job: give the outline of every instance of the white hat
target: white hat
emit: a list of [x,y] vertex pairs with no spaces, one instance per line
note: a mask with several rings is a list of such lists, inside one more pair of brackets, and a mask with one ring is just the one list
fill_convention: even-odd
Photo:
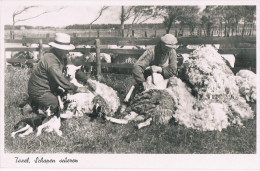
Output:
[[178,42],[176,37],[174,35],[170,34],[167,34],[161,37],[161,41],[165,44],[165,46],[172,48],[174,48],[176,43]]
[[55,34],[55,38],[54,42],[50,42],[49,45],[56,48],[64,50],[71,50],[75,49],[75,46],[71,44],[70,43],[70,35],[63,33],[57,33]]

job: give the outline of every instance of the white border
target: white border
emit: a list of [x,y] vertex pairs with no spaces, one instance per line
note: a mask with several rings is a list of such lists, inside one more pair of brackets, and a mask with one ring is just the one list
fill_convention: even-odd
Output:
[[[0,115],[1,127],[0,131],[1,139],[0,167],[8,168],[86,168],[91,169],[95,168],[102,169],[108,168],[113,169],[158,169],[199,170],[211,169],[218,170],[260,170],[259,139],[259,112],[257,112],[257,154],[245,154],[241,155],[237,154],[209,154],[205,155],[201,154],[190,154],[186,155],[180,154],[135,154],[5,154],[4,151],[4,86],[4,39],[3,18],[1,14],[0,27],[1,25],[1,42],[0,51],[1,49],[0,68],[1,74],[0,79],[1,83],[0,96],[0,108],[1,110]],[[177,0],[173,1],[167,0],[160,1],[150,0],[134,1],[112,0],[108,1],[104,0],[100,1],[64,1],[60,0],[52,1],[34,1],[29,0],[25,1],[0,1],[0,12],[5,5],[15,5],[19,4],[26,5],[56,5],[54,4],[71,6],[92,5],[100,5],[100,4],[113,6],[120,5],[197,5],[257,5],[257,46],[258,48],[259,36],[259,1],[255,0],[238,1],[236,0],[225,1],[221,0],[216,1],[196,0],[191,1],[183,0]],[[76,158],[80,162],[77,164],[37,164],[31,163],[30,165],[24,164],[15,164],[15,156],[24,156],[32,158],[45,156],[46,158],[50,158],[58,160],[66,156],[70,158]],[[259,60],[257,60],[257,73],[259,73]],[[259,93],[259,77],[257,80],[257,90]],[[257,57],[259,57],[259,51],[257,47]],[[257,105],[257,109],[259,109],[259,102]]]

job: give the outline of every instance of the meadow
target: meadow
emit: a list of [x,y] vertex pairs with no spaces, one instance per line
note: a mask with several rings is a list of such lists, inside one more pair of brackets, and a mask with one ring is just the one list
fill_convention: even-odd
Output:
[[[33,116],[33,114],[22,115],[19,110],[19,105],[23,100],[24,95],[27,91],[27,83],[31,72],[31,68],[25,68],[9,66],[5,68],[5,111],[4,117],[5,127],[5,153],[75,153],[124,154],[215,154],[256,154],[256,118],[244,122],[244,127],[229,127],[221,131],[208,131],[204,132],[186,128],[175,123],[170,123],[167,125],[152,125],[140,130],[136,130],[134,121],[127,125],[118,125],[98,119],[91,121],[87,115],[82,118],[74,118],[66,120],[62,120],[61,129],[63,132],[63,137],[58,137],[56,134],[43,132],[41,136],[37,137],[34,133],[24,138],[19,138],[13,139],[10,135],[15,124],[22,119]],[[133,78],[129,75],[106,74],[101,81],[117,90],[121,99],[122,99],[133,83]],[[251,104],[255,111],[255,104]]]

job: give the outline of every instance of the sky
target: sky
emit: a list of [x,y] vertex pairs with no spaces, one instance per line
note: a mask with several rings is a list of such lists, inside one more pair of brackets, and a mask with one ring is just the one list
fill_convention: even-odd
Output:
[[[40,16],[36,18],[25,21],[19,22],[15,25],[18,25],[43,26],[62,27],[69,25],[78,24],[88,24],[94,20],[97,16],[99,10],[103,7],[99,5],[84,6],[80,6],[65,6],[62,10],[49,13]],[[119,15],[120,17],[121,6],[110,6],[103,14],[94,24],[119,24],[120,22]],[[45,6],[47,5],[34,8],[30,9],[23,14],[19,15],[20,19],[35,15],[47,10],[52,10],[59,9],[61,6]],[[23,7],[24,6],[17,6],[11,5],[9,6],[5,6],[2,13],[4,22],[4,24],[12,24],[12,15],[14,11]],[[151,20],[147,23],[161,23],[163,19],[159,19],[155,20]],[[129,23],[132,21],[130,20],[125,23]],[[205,6],[201,6],[202,10]]]

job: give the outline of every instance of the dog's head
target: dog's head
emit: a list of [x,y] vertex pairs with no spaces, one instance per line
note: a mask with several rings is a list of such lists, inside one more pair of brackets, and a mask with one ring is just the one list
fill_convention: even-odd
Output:
[[53,108],[55,107],[49,106],[44,112],[45,116],[46,114],[48,118],[50,116],[54,116],[54,115],[58,117],[59,117],[60,113],[59,108],[57,107]]

